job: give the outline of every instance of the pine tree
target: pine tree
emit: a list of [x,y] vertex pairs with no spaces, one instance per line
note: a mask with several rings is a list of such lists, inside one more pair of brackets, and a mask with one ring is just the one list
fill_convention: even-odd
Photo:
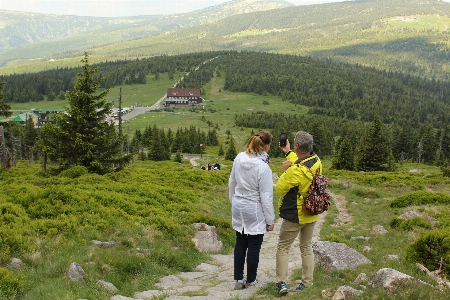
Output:
[[5,84],[4,82],[0,82],[0,116],[7,117],[11,116],[12,114],[10,105],[4,102],[3,89]]
[[223,148],[222,144],[220,144],[219,151],[218,152],[218,156],[223,156],[225,154]]
[[410,127],[405,125],[401,127],[395,127],[393,135],[393,154],[396,159],[401,161],[403,160],[407,160],[411,158],[413,153],[413,146],[412,144],[414,140],[412,138],[412,131]]
[[381,119],[376,115],[373,122],[362,136],[357,149],[356,162],[356,167],[358,171],[379,171],[387,169],[386,163],[388,163],[390,152],[387,139]]
[[342,170],[354,170],[355,166],[354,161],[354,147],[350,137],[347,135],[340,137],[336,147],[334,157],[333,155],[332,167],[333,169]]
[[94,78],[99,69],[90,67],[87,52],[81,61],[83,64],[82,68],[83,72],[77,74],[74,91],[65,93],[68,104],[65,112],[54,115],[55,124],[47,123],[41,128],[40,142],[43,150],[51,160],[56,162],[63,168],[79,165],[87,167],[90,172],[102,174],[112,171],[114,167],[130,160],[132,156],[123,156],[119,158],[121,146],[126,137],[120,138],[114,124],[104,121],[111,110],[106,98],[109,90],[104,91],[97,95],[95,94],[101,81]]
[[152,130],[153,132],[153,139],[150,146],[148,150],[148,158],[151,160],[157,161],[168,160],[170,159],[170,152],[169,150],[167,137],[162,129],[158,129],[155,125]]
[[447,124],[440,132],[439,139],[438,144],[439,142],[439,165],[443,165],[446,160],[450,160],[450,126]]
[[26,121],[25,127],[24,130],[24,135],[23,146],[25,154],[28,160],[32,161],[34,157],[34,146],[36,145],[38,134],[37,130],[34,128],[34,124],[32,119],[30,116]]
[[230,141],[230,145],[226,153],[225,158],[225,159],[230,160],[234,160],[237,154],[234,142],[234,140],[231,136]]
[[436,153],[438,149],[438,143],[436,140],[436,136],[433,127],[428,123],[422,125],[420,129],[419,139],[418,146],[419,151],[420,163],[433,164],[436,157]]

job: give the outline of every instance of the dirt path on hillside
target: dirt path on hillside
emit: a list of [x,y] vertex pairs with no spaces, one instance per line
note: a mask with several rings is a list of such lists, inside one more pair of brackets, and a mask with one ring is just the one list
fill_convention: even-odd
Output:
[[[258,285],[241,290],[234,290],[233,269],[233,254],[215,254],[211,255],[212,260],[198,265],[193,272],[184,272],[163,277],[155,286],[160,289],[134,293],[133,298],[126,297],[118,295],[111,297],[110,300],[126,300],[149,299],[158,296],[167,295],[166,300],[208,300],[212,299],[216,300],[243,299],[247,299],[254,295],[262,288],[266,288],[268,283],[274,282],[276,277],[275,268],[275,257],[278,239],[279,231],[282,219],[280,217],[275,224],[274,231],[265,234],[260,255],[260,261],[258,271]],[[352,218],[346,207],[346,200],[344,196],[332,193],[331,192],[332,202],[338,210],[338,214],[332,226],[339,226],[346,223],[351,222]],[[301,268],[301,258],[298,239],[296,239],[291,248],[289,259],[289,276],[291,276],[293,270]],[[320,230],[324,222],[327,212],[320,215],[315,227],[313,238],[313,242],[320,240]]]

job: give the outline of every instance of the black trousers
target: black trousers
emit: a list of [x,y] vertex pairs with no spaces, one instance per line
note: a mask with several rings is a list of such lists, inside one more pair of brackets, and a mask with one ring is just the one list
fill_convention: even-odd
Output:
[[247,261],[247,282],[253,282],[256,280],[258,264],[259,264],[259,256],[263,240],[264,234],[254,235],[240,234],[242,233],[236,231],[236,242],[234,250],[234,280],[240,280],[244,278],[244,269],[245,261]]

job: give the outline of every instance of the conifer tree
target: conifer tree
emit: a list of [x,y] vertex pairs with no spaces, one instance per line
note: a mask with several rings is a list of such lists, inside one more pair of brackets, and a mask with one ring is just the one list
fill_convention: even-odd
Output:
[[214,128],[211,132],[211,130],[208,130],[207,137],[207,145],[217,146],[219,143],[218,139],[217,132]]
[[433,164],[436,157],[436,153],[438,149],[438,144],[436,140],[436,136],[433,127],[428,123],[422,125],[420,129],[418,145],[419,157],[419,163]]
[[442,165],[447,161],[450,159],[450,127],[448,124],[441,130],[440,130],[437,136],[438,138],[438,150],[436,159],[438,165]]
[[354,161],[354,147],[351,138],[347,135],[340,137],[340,138],[336,146],[335,153],[333,157],[332,166],[333,169],[342,170],[354,170],[355,166]]
[[225,159],[230,160],[234,160],[237,154],[234,142],[234,140],[231,136],[230,141],[230,145],[226,153],[225,158]]
[[0,116],[7,117],[11,116],[12,114],[10,105],[4,102],[3,89],[3,88],[5,84],[4,82],[0,82]]
[[356,160],[356,169],[359,171],[377,171],[386,170],[388,167],[384,165],[389,162],[390,149],[388,145],[387,137],[384,130],[384,127],[379,116],[375,116],[372,124],[367,129],[361,138],[357,149]]
[[409,126],[403,125],[405,126],[394,128],[393,137],[393,153],[394,157],[398,160],[407,160],[411,158],[413,153],[413,148],[412,143],[415,141],[412,139],[413,133]]
[[153,138],[151,142],[151,144],[148,150],[148,158],[151,160],[157,161],[168,160],[170,159],[170,152],[168,144],[168,141],[163,129],[158,129],[155,125],[152,130],[153,134]]
[[26,121],[24,131],[24,136],[23,145],[25,154],[28,160],[32,161],[34,157],[34,146],[36,145],[38,133],[36,129],[34,128],[34,124],[32,119],[30,116]]
[[62,169],[77,165],[84,166],[91,172],[102,174],[112,171],[114,167],[130,160],[131,156],[120,156],[121,146],[126,137],[119,138],[114,124],[106,121],[106,117],[112,111],[106,99],[109,89],[97,94],[95,94],[102,80],[96,80],[95,76],[99,69],[90,67],[87,52],[81,61],[83,64],[82,68],[83,72],[77,74],[77,79],[74,86],[74,91],[65,93],[68,104],[64,113],[59,113],[54,115],[55,124],[47,123],[41,128],[40,142],[43,150],[51,160],[58,163]]
[[220,144],[219,151],[218,152],[218,156],[223,156],[225,154],[223,148],[222,144]]

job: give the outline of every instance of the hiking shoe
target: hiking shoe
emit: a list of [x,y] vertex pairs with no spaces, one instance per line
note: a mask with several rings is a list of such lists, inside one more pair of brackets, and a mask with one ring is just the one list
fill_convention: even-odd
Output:
[[300,283],[296,288],[297,292],[298,291],[305,289],[307,287],[302,283]]
[[278,294],[280,295],[284,295],[288,293],[288,288],[285,282],[282,282],[278,284]]
[[246,286],[254,286],[259,282],[255,279],[256,280],[250,283],[247,283]]
[[235,290],[241,290],[245,288],[246,286],[246,280],[244,279],[240,280],[237,280],[235,284]]

